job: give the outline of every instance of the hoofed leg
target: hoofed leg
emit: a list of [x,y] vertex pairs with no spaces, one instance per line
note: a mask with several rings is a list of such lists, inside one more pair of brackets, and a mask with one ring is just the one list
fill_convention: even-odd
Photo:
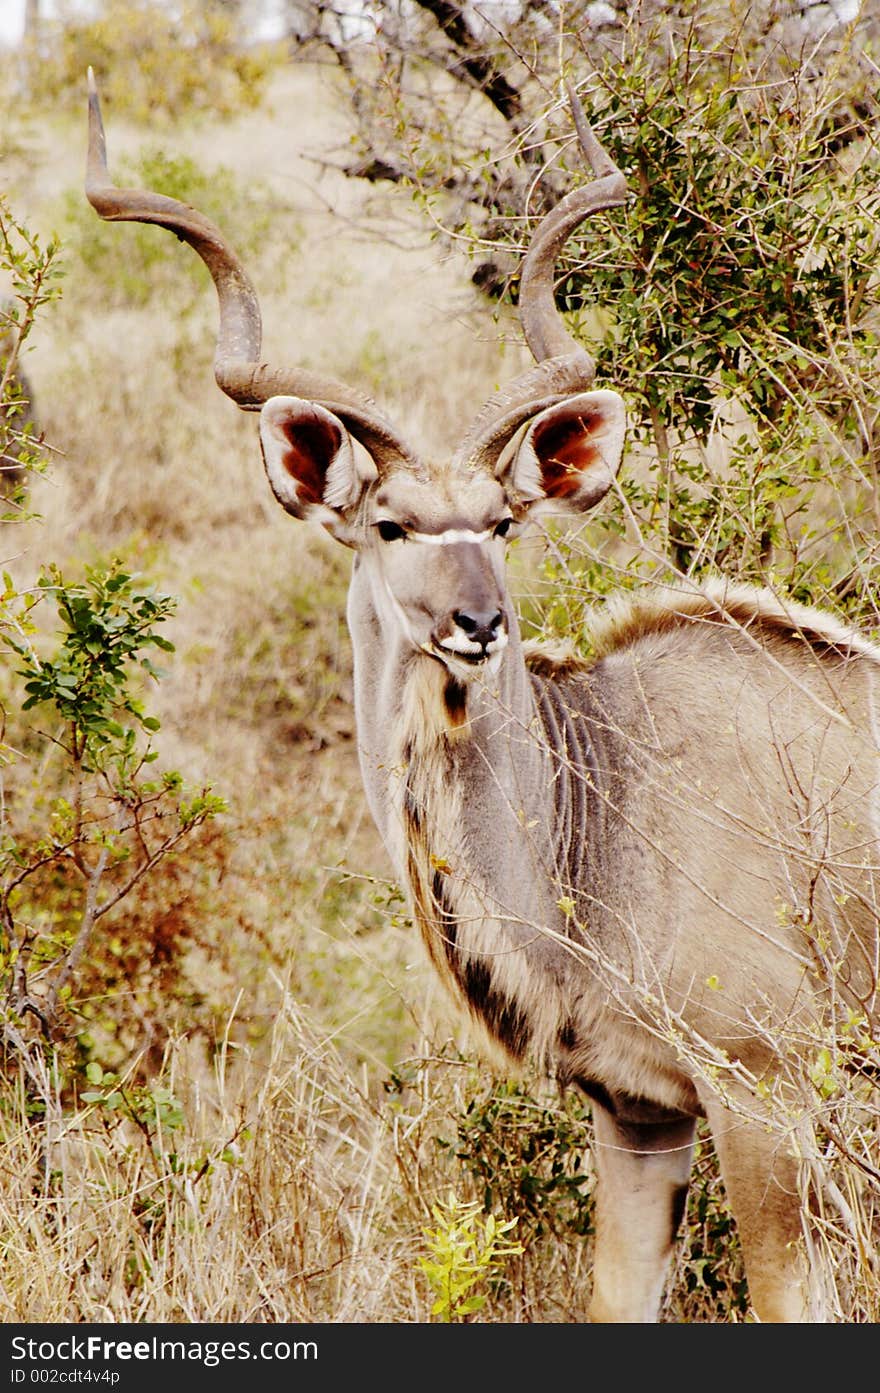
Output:
[[594,1102],[595,1157],[598,1176],[596,1240],[590,1320],[597,1322],[656,1322],[677,1231],[684,1211],[691,1166],[695,1119],[657,1109],[657,1121],[640,1119],[650,1117],[651,1110],[641,1103],[637,1105],[638,1121],[628,1120],[625,1105],[612,1112]]
[[805,1249],[796,1161],[784,1137],[756,1117],[743,1116],[724,1107],[715,1097],[703,1097],[725,1186],[742,1246],[751,1304],[761,1322],[805,1322],[825,1319],[824,1304],[818,1275],[811,1274]]

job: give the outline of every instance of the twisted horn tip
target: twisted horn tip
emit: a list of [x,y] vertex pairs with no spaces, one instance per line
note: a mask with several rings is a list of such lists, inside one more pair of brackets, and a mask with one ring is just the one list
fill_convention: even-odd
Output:
[[596,176],[601,177],[616,175],[623,176],[621,171],[599,141],[585,113],[574,85],[569,79],[565,83],[571,111],[581,148]]
[[99,95],[93,69],[90,64],[87,71],[88,101],[88,143],[86,167],[86,196],[92,201],[92,195],[109,183],[109,175],[106,152],[106,141],[101,112]]

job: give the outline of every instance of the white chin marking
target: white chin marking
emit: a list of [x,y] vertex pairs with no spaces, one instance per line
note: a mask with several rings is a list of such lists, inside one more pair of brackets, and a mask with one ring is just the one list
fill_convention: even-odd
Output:
[[[494,641],[485,657],[481,657],[482,650],[477,647],[472,650],[466,649],[462,646],[449,646],[444,643],[436,644],[430,651],[440,658],[455,677],[464,682],[494,678],[499,671],[508,639],[507,634],[502,634]],[[472,651],[474,657],[468,662],[468,655]]]

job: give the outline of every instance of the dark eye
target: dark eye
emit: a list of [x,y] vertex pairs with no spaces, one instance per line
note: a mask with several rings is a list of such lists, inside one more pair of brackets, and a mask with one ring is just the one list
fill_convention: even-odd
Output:
[[497,524],[494,529],[494,536],[501,538],[507,536],[514,520],[510,517],[506,517]]
[[383,541],[388,542],[405,538],[406,534],[402,527],[390,520],[382,519],[377,524],[377,529]]

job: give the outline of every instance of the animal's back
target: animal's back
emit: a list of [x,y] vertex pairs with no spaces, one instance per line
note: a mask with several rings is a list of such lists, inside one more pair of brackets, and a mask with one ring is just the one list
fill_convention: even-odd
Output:
[[782,604],[766,591],[715,587],[691,596],[657,592],[618,603],[596,628],[597,659],[583,674],[560,675],[560,687],[589,728],[603,809],[602,850],[585,844],[578,874],[578,903],[587,938],[610,965],[606,979],[622,1001],[635,983],[629,1002],[658,1000],[669,1023],[682,1011],[689,1027],[763,1071],[781,1036],[805,1025],[816,1000],[836,991],[856,1012],[872,1015],[877,991],[880,797],[877,706],[880,651],[820,612]]

